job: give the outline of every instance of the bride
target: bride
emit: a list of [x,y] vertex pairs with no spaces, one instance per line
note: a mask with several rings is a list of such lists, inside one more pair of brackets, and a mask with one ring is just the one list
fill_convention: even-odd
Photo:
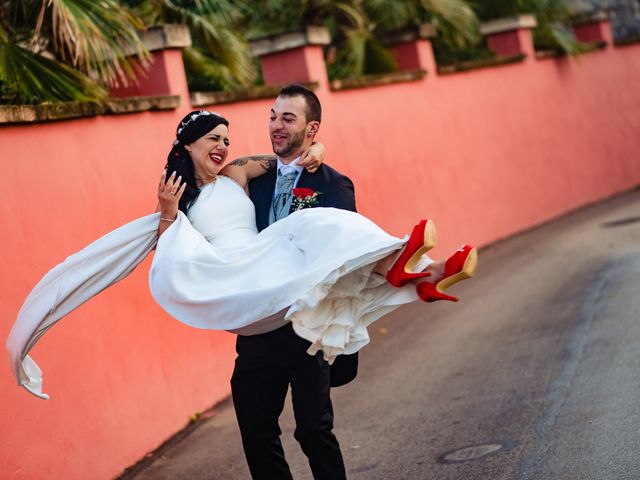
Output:
[[43,399],[41,370],[28,354],[40,337],[56,322],[96,294],[128,275],[152,250],[156,249],[149,275],[150,292],[158,304],[177,320],[193,327],[241,332],[243,328],[257,325],[283,309],[297,334],[310,342],[309,355],[321,351],[330,363],[340,354],[353,354],[369,342],[366,326],[401,305],[414,301],[458,300],[442,292],[451,285],[475,274],[477,251],[466,244],[445,261],[433,262],[424,254],[436,244],[435,228],[431,220],[422,220],[414,228],[408,240],[390,236],[371,221],[357,213],[335,208],[305,208],[315,203],[320,192],[293,192],[293,213],[257,233],[254,206],[246,193],[248,181],[272,169],[274,160],[235,161],[223,168],[228,152],[229,140],[228,123],[223,117],[205,110],[188,114],[178,126],[176,138],[158,187],[159,211],[114,230],[56,266],[37,284],[26,300],[6,342],[17,383]]

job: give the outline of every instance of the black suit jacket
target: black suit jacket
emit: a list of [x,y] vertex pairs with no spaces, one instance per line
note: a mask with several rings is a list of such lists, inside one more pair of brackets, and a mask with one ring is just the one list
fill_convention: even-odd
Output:
[[[306,169],[302,172],[296,187],[303,188],[309,188],[322,193],[318,197],[318,204],[314,207],[333,207],[352,211],[356,211],[354,187],[351,180],[326,164],[322,164],[316,172],[310,174]],[[276,169],[275,168],[249,182],[249,191],[250,197],[254,204],[256,213],[256,222],[259,232],[268,227],[269,213],[272,203],[276,180]],[[339,386],[350,382],[357,375],[358,359],[358,353],[351,355],[339,355],[331,366],[331,386]]]

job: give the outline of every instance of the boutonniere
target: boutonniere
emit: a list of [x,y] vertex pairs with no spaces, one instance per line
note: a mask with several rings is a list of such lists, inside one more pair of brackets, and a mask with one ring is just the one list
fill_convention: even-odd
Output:
[[306,208],[318,205],[318,197],[321,193],[309,188],[293,188],[292,192],[293,194],[293,211],[297,211]]

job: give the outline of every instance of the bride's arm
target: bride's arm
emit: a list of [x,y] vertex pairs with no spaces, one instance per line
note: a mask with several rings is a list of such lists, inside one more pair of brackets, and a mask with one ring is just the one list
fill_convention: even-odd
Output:
[[231,178],[237,183],[246,189],[248,182],[252,179],[262,175],[276,166],[277,160],[275,155],[254,155],[237,158],[221,169],[219,174],[227,176]]
[[[228,176],[245,188],[250,180],[264,174],[271,169],[275,167],[277,160],[276,155],[253,155],[239,158],[226,165],[219,173]],[[314,142],[309,149],[305,151],[302,155],[298,165],[303,167],[312,173],[316,171],[323,162],[325,155],[325,149],[323,144],[319,142]]]
[[156,212],[160,212],[160,218],[158,228],[158,236],[161,236],[165,231],[177,217],[179,201],[186,187],[186,182],[181,183],[182,177],[176,178],[176,172],[173,172],[171,176],[166,180],[166,169],[162,174],[158,187],[158,197],[159,203]]

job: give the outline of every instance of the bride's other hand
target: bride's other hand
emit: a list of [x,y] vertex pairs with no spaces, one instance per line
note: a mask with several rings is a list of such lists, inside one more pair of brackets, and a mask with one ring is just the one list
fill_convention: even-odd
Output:
[[186,182],[181,184],[182,177],[180,176],[176,178],[176,174],[175,170],[167,180],[166,175],[166,169],[162,174],[158,188],[159,210],[161,214],[161,219],[170,221],[174,220],[177,216],[179,201],[186,187]]
[[300,160],[296,163],[300,166],[304,168],[311,173],[314,173],[320,166],[323,162],[325,157],[325,148],[323,144],[319,142],[314,142],[301,156]]

